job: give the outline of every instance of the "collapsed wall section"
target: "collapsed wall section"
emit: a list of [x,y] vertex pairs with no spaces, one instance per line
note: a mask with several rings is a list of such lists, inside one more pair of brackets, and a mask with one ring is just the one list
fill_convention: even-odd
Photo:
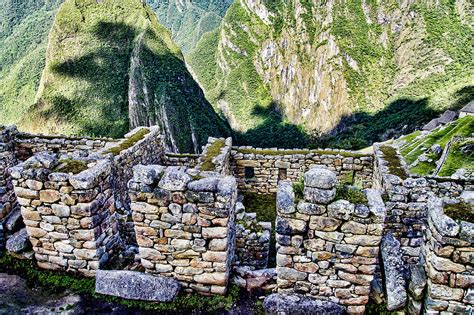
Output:
[[264,194],[273,194],[277,192],[277,188],[279,180],[289,180],[293,182],[299,181],[304,172],[310,169],[310,167],[319,165],[324,166],[336,173],[340,181],[351,183],[357,183],[366,188],[372,187],[373,167],[373,159],[372,155],[340,150],[296,150],[274,149],[258,149],[250,147],[233,147],[231,154],[231,165],[232,173],[237,179],[240,191]]
[[46,269],[74,271],[79,272],[87,276],[94,276],[97,269],[104,265],[117,251],[122,246],[115,212],[114,199],[110,183],[112,166],[109,160],[100,160],[91,159],[87,161],[88,168],[76,174],[59,172],[56,168],[60,162],[55,154],[41,153],[10,169],[16,195],[21,206],[21,214],[39,267]]
[[353,204],[345,200],[335,200],[337,177],[335,172],[322,168],[313,168],[304,175],[304,195],[301,200],[296,201],[291,181],[281,181],[278,187],[277,198],[277,217],[276,224],[278,293],[287,294],[302,294],[324,300],[328,300],[346,306],[349,313],[363,313],[369,299],[370,285],[379,263],[378,259],[379,245],[382,236],[385,210],[380,194],[374,190],[366,190],[368,204]]
[[205,294],[224,294],[227,288],[234,250],[235,236],[235,206],[237,198],[237,183],[233,177],[215,174],[207,177],[205,173],[183,167],[143,166],[135,166],[133,179],[129,184],[131,203],[134,224],[141,262],[147,272],[176,278],[180,282],[186,291],[195,291]]

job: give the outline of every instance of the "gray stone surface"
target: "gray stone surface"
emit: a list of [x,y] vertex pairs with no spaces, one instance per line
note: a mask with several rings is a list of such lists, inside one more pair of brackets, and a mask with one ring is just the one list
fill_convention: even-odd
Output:
[[266,314],[324,314],[329,315],[346,314],[346,311],[344,307],[332,302],[319,300],[299,295],[272,294],[264,299],[264,307]]
[[426,279],[426,275],[423,264],[417,264],[415,265],[410,265],[410,275],[408,287],[411,296],[416,300],[421,300],[423,296],[423,292],[426,286],[427,281]]
[[430,209],[429,214],[429,218],[435,226],[440,234],[447,236],[454,237],[459,233],[460,228],[459,224],[449,217],[444,214],[443,207],[443,200],[438,198],[430,198],[428,201],[428,208]]
[[141,165],[137,165],[133,167],[133,181],[137,182],[138,183],[142,183],[147,185],[151,185],[155,183],[156,180],[160,177],[163,172],[164,168],[163,166],[155,165],[147,165],[149,166]]
[[219,180],[218,178],[214,177],[208,177],[206,178],[205,178],[190,182],[188,185],[188,189],[194,191],[215,191],[217,187]]
[[16,230],[22,225],[23,221],[20,209],[15,209],[17,210],[14,210],[9,214],[4,223],[5,229],[9,231],[14,231]]
[[26,228],[23,228],[8,239],[6,243],[6,248],[9,252],[16,253],[20,253],[24,251],[29,247],[29,243],[28,234]]
[[177,280],[171,278],[130,271],[114,271],[98,270],[96,278],[96,292],[101,294],[115,296],[134,300],[138,300],[162,302],[168,302],[173,300],[178,294],[180,289],[180,285]]
[[405,277],[405,271],[400,248],[400,244],[390,232],[382,238],[381,249],[385,280],[385,284],[387,300],[387,310],[392,311],[401,309],[405,307],[407,300],[407,293],[405,288],[406,284]]
[[310,187],[322,189],[330,189],[334,188],[337,182],[337,178],[336,173],[328,169],[320,167],[315,167],[306,172],[304,176],[305,187]]
[[296,212],[295,205],[295,195],[291,181],[283,180],[285,181],[280,181],[276,198],[276,203],[277,211],[286,214],[290,214]]
[[349,201],[343,200],[338,200],[328,205],[328,213],[329,217],[341,219],[345,220],[349,220],[354,212],[355,208],[354,204],[350,203]]
[[334,199],[336,195],[336,190],[335,188],[330,190],[309,187],[305,187],[304,190],[304,198],[306,201],[318,204],[327,204],[334,200]]
[[168,167],[165,171],[163,176],[160,181],[158,185],[160,188],[172,191],[186,191],[187,185],[192,179],[184,170],[183,168],[177,167]]

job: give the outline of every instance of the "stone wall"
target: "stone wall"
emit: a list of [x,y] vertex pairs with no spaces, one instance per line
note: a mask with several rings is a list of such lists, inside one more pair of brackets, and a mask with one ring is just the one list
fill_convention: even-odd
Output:
[[176,278],[181,283],[185,291],[195,291],[205,294],[225,294],[228,282],[235,242],[235,207],[237,196],[237,185],[234,178],[217,175],[205,178],[206,173],[182,167],[146,166],[135,166],[134,177],[129,185],[133,218],[141,262],[147,272]]
[[304,175],[304,198],[296,203],[291,181],[281,181],[278,187],[277,198],[277,217],[276,224],[278,292],[286,294],[303,294],[345,305],[349,313],[362,314],[369,299],[370,285],[378,266],[378,255],[385,216],[385,209],[380,194],[374,190],[365,190],[369,205],[356,205],[344,200],[335,201],[337,177],[335,172],[322,168],[313,168]]
[[17,203],[8,169],[18,163],[14,154],[14,141],[17,131],[15,127],[0,127],[0,222],[11,212],[17,207]]
[[65,153],[71,153],[80,151],[87,155],[91,152],[96,152],[101,151],[104,147],[112,145],[118,141],[108,138],[96,138],[78,137],[55,135],[51,135],[32,134],[20,132],[15,136],[15,152],[18,159],[23,161],[40,152]]
[[440,312],[444,314],[472,314],[474,310],[474,224],[466,221],[454,221],[443,212],[444,201],[437,198],[431,198],[428,203],[428,224],[424,232],[424,240],[422,251],[427,278],[427,291],[425,301],[425,312],[431,314]]
[[183,166],[191,168],[194,168],[198,164],[198,160],[201,155],[197,154],[183,154],[165,153],[162,157],[162,165],[167,166]]
[[144,129],[148,129],[149,133],[130,147],[120,152],[119,154],[112,157],[112,188],[114,195],[115,205],[117,210],[121,216],[121,227],[120,227],[122,239],[128,244],[136,244],[133,222],[131,217],[130,200],[127,184],[133,177],[133,167],[139,164],[144,165],[159,164],[164,151],[163,140],[158,127],[139,127],[125,135],[124,139],[117,143],[118,146],[134,137],[134,135]]
[[236,244],[234,266],[247,266],[255,270],[264,269],[268,266],[270,243],[272,228],[271,222],[258,222],[256,213],[247,213],[243,204],[238,202],[236,206]]
[[257,149],[250,147],[233,147],[231,154],[231,166],[233,174],[237,179],[240,191],[245,192],[254,192],[264,194],[276,193],[278,184],[280,180],[289,180],[295,183],[311,166],[318,165],[324,166],[336,172],[340,181],[353,181],[361,184],[364,188],[368,188],[372,187],[373,168],[373,157],[370,155],[359,154],[354,152],[345,151],[305,150],[263,149]]
[[97,269],[108,261],[109,257],[116,253],[121,244],[115,212],[114,199],[110,183],[110,177],[112,165],[109,160],[87,160],[88,168],[76,175],[56,172],[55,168],[59,163],[56,155],[47,153],[40,153],[10,169],[16,195],[21,206],[21,213],[39,267],[47,269],[64,270],[79,272],[87,276],[94,276]]
[[[401,243],[401,249],[403,254],[403,258],[406,263],[413,264],[418,263],[422,239],[422,231],[427,224],[427,201],[430,196],[453,198],[459,198],[463,191],[468,190],[474,190],[473,181],[468,181],[431,177],[401,177],[390,173],[389,163],[380,148],[376,146],[375,149],[376,161],[375,174],[376,185],[385,191],[387,212],[386,221],[386,232],[392,232]],[[409,176],[408,172],[400,156],[398,156],[401,165],[404,169],[405,173]]]

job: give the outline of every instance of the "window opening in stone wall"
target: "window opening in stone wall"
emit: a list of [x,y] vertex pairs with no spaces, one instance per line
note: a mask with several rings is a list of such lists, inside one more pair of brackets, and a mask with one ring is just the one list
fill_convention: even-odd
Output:
[[278,179],[279,180],[286,180],[287,178],[287,169],[285,168],[279,168]]
[[254,180],[255,178],[255,171],[253,167],[245,167],[245,179],[248,180]]

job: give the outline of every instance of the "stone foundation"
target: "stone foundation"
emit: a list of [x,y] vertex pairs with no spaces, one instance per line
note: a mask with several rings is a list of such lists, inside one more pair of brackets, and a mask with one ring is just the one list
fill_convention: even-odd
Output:
[[54,170],[59,163],[55,154],[41,153],[10,169],[16,195],[21,206],[21,212],[35,255],[38,266],[45,269],[64,270],[78,272],[88,276],[94,276],[96,270],[102,266],[116,253],[121,246],[117,219],[115,212],[113,193],[110,185],[111,163],[107,160],[88,160],[90,168],[75,175],[63,173],[59,173]]
[[455,221],[444,214],[443,207],[444,203],[442,199],[434,198],[428,202],[428,224],[424,232],[424,240],[422,251],[427,278],[427,292],[424,303],[425,312],[431,314],[440,312],[444,314],[471,314],[474,310],[474,224],[464,221]]
[[338,177],[341,181],[347,181],[359,183],[365,188],[372,188],[373,166],[373,157],[370,155],[366,155],[348,151],[312,150],[256,149],[251,147],[232,147],[231,167],[233,174],[237,179],[240,192],[251,192],[263,194],[276,193],[279,181],[282,180],[289,180],[293,182],[299,181],[302,175],[313,166],[321,165],[337,173]]
[[134,170],[134,178],[129,184],[136,235],[142,264],[147,272],[176,278],[181,283],[185,291],[195,291],[205,294],[222,294],[226,292],[234,249],[235,235],[235,205],[237,197],[237,185],[234,178],[217,175],[208,177],[203,173],[183,167],[137,166]]
[[373,190],[367,191],[368,205],[356,205],[344,200],[334,201],[336,190],[336,173],[324,168],[314,168],[304,175],[304,199],[295,203],[295,195],[290,181],[281,181],[278,188],[277,199],[277,218],[276,223],[278,292],[284,294],[302,294],[338,303],[346,306],[349,313],[359,314],[364,312],[369,299],[370,285],[378,265],[379,244],[382,236],[385,210],[380,194]]

